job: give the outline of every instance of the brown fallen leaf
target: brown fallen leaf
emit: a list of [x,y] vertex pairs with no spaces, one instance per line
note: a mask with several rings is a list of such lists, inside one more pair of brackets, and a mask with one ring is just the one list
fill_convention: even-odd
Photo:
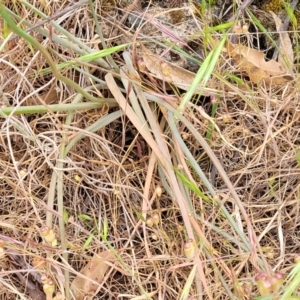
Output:
[[105,251],[94,255],[94,257],[88,262],[86,266],[81,269],[80,274],[82,275],[77,275],[73,281],[71,285],[71,290],[76,300],[81,300],[88,296],[93,296],[97,289],[99,285],[94,282],[101,284],[105,275],[107,271],[110,266],[108,262],[112,263],[116,260],[115,256],[109,251]]
[[288,74],[284,66],[280,63],[274,60],[266,61],[263,52],[259,51],[243,45],[238,44],[234,44],[228,43],[227,47],[229,56],[231,56],[236,62],[241,70],[245,71],[248,75],[253,83],[257,84],[263,82],[267,85],[282,85],[294,79]]
[[279,34],[280,42],[280,49],[278,58],[278,62],[281,63],[289,74],[293,75],[294,57],[294,52],[292,43],[290,38],[288,32],[282,32],[282,27],[283,25],[281,20],[276,14],[271,11],[270,12],[275,22],[276,28],[276,29]]
[[[195,78],[196,74],[194,73],[167,62],[151,51],[143,47],[142,50],[142,56],[143,62],[139,66],[141,71],[147,73],[145,67],[150,74],[159,79],[175,86],[181,89],[186,90],[189,88]],[[198,89],[196,89],[195,93],[200,93],[205,96],[205,93],[202,87]]]
[[[53,103],[58,101],[59,100],[59,96],[57,92],[53,87],[51,90],[40,95],[39,96],[45,103],[46,104],[53,104]],[[26,101],[26,105],[40,105],[42,104],[36,96],[35,96],[28,98]]]

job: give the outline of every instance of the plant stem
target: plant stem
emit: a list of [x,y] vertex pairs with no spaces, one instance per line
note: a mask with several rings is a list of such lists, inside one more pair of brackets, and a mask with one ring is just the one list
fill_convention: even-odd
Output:
[[76,83],[68,78],[64,76],[57,70],[56,65],[48,52],[37,40],[27,33],[18,27],[14,22],[7,11],[1,0],[0,7],[0,13],[3,18],[15,33],[19,36],[25,39],[27,42],[40,51],[48,63],[52,71],[55,78],[74,88],[78,93],[83,95],[84,97],[93,102],[103,103],[104,101],[98,98],[93,96],[88,93]]

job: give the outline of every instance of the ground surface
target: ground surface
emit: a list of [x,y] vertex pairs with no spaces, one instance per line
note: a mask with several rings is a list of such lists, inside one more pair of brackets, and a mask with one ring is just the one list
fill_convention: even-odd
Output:
[[[126,1],[72,1],[29,1],[35,8],[24,1],[1,1],[12,13],[12,20],[43,46],[43,51],[31,41],[15,35],[4,14],[1,20],[1,54],[0,187],[0,239],[1,268],[0,291],[1,299],[47,299],[64,299],[70,293],[69,299],[186,299],[258,299],[299,299],[298,282],[291,275],[299,249],[300,150],[299,145],[300,120],[297,10],[294,24],[288,23],[293,54],[286,52],[283,73],[274,75],[276,64],[272,61],[271,68],[263,69],[257,62],[260,52],[270,61],[274,57],[280,64],[280,55],[274,54],[279,36],[274,19],[269,12],[271,8],[284,21],[287,15],[285,6],[275,1],[248,4],[243,9],[230,1],[218,2],[204,5],[191,1]],[[201,66],[204,71],[197,83],[182,116],[177,111]],[[227,47],[228,43],[243,45],[246,53],[255,48],[252,59]],[[106,48],[103,57],[92,58],[83,55]],[[216,52],[226,32],[230,33],[220,50]],[[277,52],[289,46],[285,38]],[[294,298],[282,294],[290,288]],[[51,60],[59,71],[51,69]],[[95,261],[83,270],[93,257]],[[89,92],[81,97],[82,89]],[[287,279],[283,284],[282,273]]]

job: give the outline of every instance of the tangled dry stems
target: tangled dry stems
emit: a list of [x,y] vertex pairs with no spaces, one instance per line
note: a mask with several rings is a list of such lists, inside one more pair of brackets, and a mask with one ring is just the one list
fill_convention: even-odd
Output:
[[[136,130],[125,117],[92,134],[86,131],[86,137],[77,143],[65,159],[64,180],[64,208],[67,213],[66,236],[70,253],[69,267],[61,260],[61,250],[56,249],[52,261],[52,271],[59,287],[62,282],[62,270],[67,267],[72,272],[79,272],[93,254],[107,247],[100,239],[104,221],[108,223],[108,239],[115,249],[119,250],[123,260],[134,272],[134,276],[155,299],[178,299],[193,267],[187,264],[183,255],[183,246],[186,239],[181,213],[176,204],[165,191],[161,197],[154,200],[148,213],[159,212],[161,220],[159,226],[146,229],[146,236],[139,223],[149,160],[151,150]],[[244,204],[262,246],[270,248],[275,254],[268,261],[272,268],[288,272],[293,265],[293,256],[298,253],[299,165],[299,95],[292,86],[279,90],[256,89],[244,98],[235,93],[221,93],[217,114],[215,118],[219,131],[214,130],[210,145],[217,155]],[[12,299],[24,294],[25,288],[20,280],[10,271],[21,272],[25,278],[31,273],[30,266],[35,256],[46,260],[49,249],[41,240],[39,228],[44,225],[51,178],[58,155],[66,113],[50,113],[21,116],[11,116],[1,121],[0,167],[1,171],[0,207],[1,213],[1,238],[7,242],[8,254],[2,261],[1,295],[3,299]],[[1,63],[3,90],[9,105],[24,105],[28,98],[39,102],[37,94],[57,88],[54,78],[34,76],[36,72],[46,67],[43,57],[28,47],[20,39],[8,45],[9,51],[2,55]],[[226,266],[234,271],[236,278],[242,282],[250,282],[255,272],[245,252],[235,246],[222,235],[203,225],[203,230],[212,247],[217,250]],[[244,232],[245,227],[235,203],[231,198],[227,187],[212,166],[207,156],[191,134],[185,141],[207,176],[216,188],[223,202]],[[119,266],[106,274],[98,299],[115,299],[116,295],[123,295],[124,299],[130,295],[140,295],[140,290],[123,267]],[[194,209],[202,219],[214,224],[238,240],[237,234],[220,211],[218,206],[201,200],[196,194],[191,194]],[[221,263],[210,260],[201,252],[206,279],[214,299],[226,299],[225,292],[214,268],[218,268],[232,286],[233,281]],[[81,10],[65,25],[70,29],[77,28],[77,37],[83,39],[93,48],[94,25],[87,10]],[[107,111],[101,110],[76,112],[71,128],[66,129],[70,135],[85,129]],[[186,117],[204,137],[208,128],[207,121],[196,108]],[[74,91],[59,83],[59,103],[70,102]],[[11,8],[34,24],[40,21],[22,6],[14,4]],[[37,7],[49,15],[61,9],[58,2],[53,1],[50,6]],[[89,82],[89,78],[68,70],[68,76],[86,86]],[[148,192],[150,199],[161,182],[159,176],[155,174]],[[176,149],[167,129],[165,136],[172,152]],[[67,54],[64,48],[51,42],[51,47],[58,53]],[[202,107],[209,115],[212,105],[206,99]],[[24,258],[18,268],[13,260],[13,254]],[[57,223],[59,216],[54,213],[54,230],[59,237]],[[92,232],[95,236],[84,252],[84,246]],[[198,177],[194,178],[201,190],[207,190]],[[189,295],[196,295],[196,288],[193,284]],[[109,92],[103,90],[103,94],[109,97]],[[31,33],[41,41],[41,36]],[[122,59],[116,55],[117,63]],[[78,175],[83,181],[75,180]]]

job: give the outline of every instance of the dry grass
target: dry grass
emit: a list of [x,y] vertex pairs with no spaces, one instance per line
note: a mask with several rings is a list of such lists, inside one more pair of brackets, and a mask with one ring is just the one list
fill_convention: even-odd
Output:
[[[209,96],[198,98],[194,95],[182,116],[177,114],[176,107],[182,96],[178,91],[168,90],[168,85],[150,75],[136,71],[139,47],[134,44],[125,49],[98,59],[60,70],[61,74],[75,82],[94,97],[104,99],[116,99],[98,108],[83,111],[78,103],[87,102],[74,87],[57,80],[51,74],[43,76],[41,70],[50,67],[43,54],[21,38],[10,39],[10,34],[1,18],[1,104],[3,108],[0,123],[0,231],[1,264],[0,291],[1,299],[46,299],[42,289],[42,275],[48,275],[54,283],[56,292],[68,296],[70,283],[94,254],[110,249],[117,256],[117,260],[105,275],[94,299],[256,299],[260,294],[255,284],[249,294],[245,287],[254,284],[253,277],[263,270],[270,275],[280,272],[288,274],[295,265],[294,258],[299,255],[299,243],[300,151],[299,147],[300,117],[300,100],[297,85],[291,84],[270,89],[254,86],[247,93],[234,83],[228,84],[226,74],[241,75],[222,52],[214,69],[215,85],[206,90]],[[127,10],[120,4],[115,10],[115,1],[93,1],[99,24],[98,30],[88,2],[55,18],[55,22],[77,38],[72,40],[53,24],[45,23],[29,33],[42,44],[56,64],[75,59],[79,61],[81,55],[106,47],[110,49],[116,45],[150,40],[155,46],[161,37],[147,35],[141,28],[130,31],[130,23],[118,23]],[[44,19],[21,1],[1,1],[25,22],[20,27],[25,30]],[[212,48],[217,31],[196,39],[192,45],[199,45],[190,52],[201,62]],[[67,1],[40,1],[34,4],[37,9],[49,16],[71,6]],[[47,225],[54,230],[58,245],[47,243],[40,233]],[[205,19],[194,13],[193,18],[201,31],[209,25]],[[35,108],[37,104],[47,108],[42,112],[21,113],[24,106]],[[270,299],[283,299],[282,294],[292,283],[288,281]],[[52,105],[70,104],[74,111],[61,111]],[[189,260],[185,248],[195,244],[196,250]],[[21,114],[3,114],[5,107],[20,110]],[[183,1],[172,1],[173,7],[165,8],[178,12],[175,4],[181,5]],[[151,226],[151,217],[159,215],[159,224]],[[38,269],[36,261],[44,265],[44,269]],[[212,107],[216,105],[216,114],[212,117]],[[203,47],[201,55],[194,49]],[[297,285],[294,296],[299,296]]]

